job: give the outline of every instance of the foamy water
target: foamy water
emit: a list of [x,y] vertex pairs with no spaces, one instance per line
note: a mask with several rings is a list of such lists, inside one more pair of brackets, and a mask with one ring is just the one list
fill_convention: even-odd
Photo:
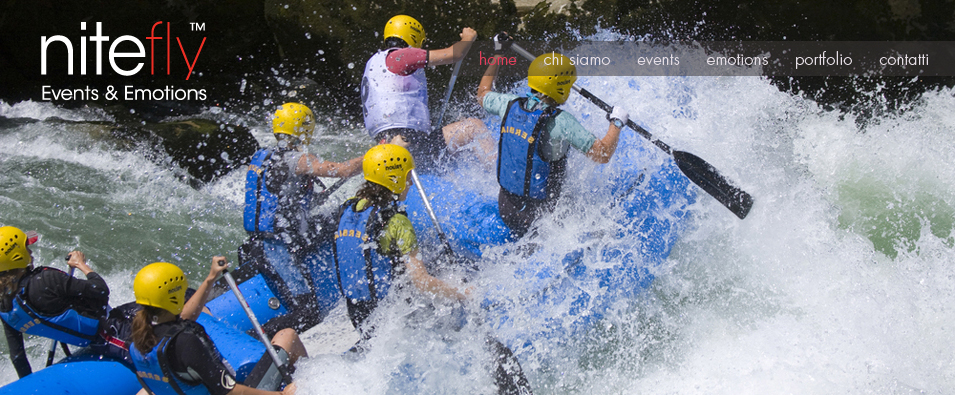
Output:
[[[927,94],[906,114],[878,119],[861,132],[853,117],[823,110],[813,102],[782,93],[765,80],[753,77],[619,77],[581,80],[580,84],[609,103],[628,107],[632,119],[673,147],[702,157],[757,199],[751,214],[742,222],[703,192],[692,209],[691,227],[682,235],[651,288],[634,299],[617,301],[599,324],[570,339],[537,339],[535,346],[515,350],[536,394],[644,393],[709,394],[950,393],[955,384],[954,344],[955,264],[953,217],[955,210],[955,112],[951,89]],[[245,234],[239,226],[242,180],[241,171],[198,191],[180,183],[174,173],[145,159],[139,152],[119,150],[90,136],[87,125],[45,121],[0,129],[0,222],[38,229],[44,237],[36,249],[38,263],[65,268],[61,256],[76,246],[84,250],[113,289],[114,306],[132,300],[131,277],[143,264],[158,260],[175,261],[191,271],[193,281],[205,276],[212,254],[232,256]],[[489,356],[482,346],[487,326],[473,325],[460,332],[435,333],[426,318],[416,329],[405,326],[406,306],[395,306],[384,313],[372,351],[361,361],[344,361],[337,353],[316,355],[300,364],[296,377],[300,393],[493,393],[486,366]],[[2,117],[99,121],[107,118],[97,113],[59,109],[45,103],[0,103]],[[565,107],[600,137],[606,129],[605,114],[575,93]],[[28,337],[32,365],[37,370],[45,359],[46,341]],[[572,171],[585,180],[601,169],[574,153]],[[570,208],[586,219],[605,215],[586,198]],[[323,142],[359,144],[361,134],[328,134]],[[352,332],[340,315],[326,336],[339,338]],[[571,236],[592,230],[588,220],[563,224]],[[17,378],[10,362],[1,362],[0,382]],[[308,337],[312,345],[332,343],[319,332]],[[587,194],[584,181],[573,181],[574,194]],[[450,307],[443,306],[437,317],[453,317]],[[254,127],[264,123],[265,116],[248,120]],[[555,237],[554,243],[573,242]]]

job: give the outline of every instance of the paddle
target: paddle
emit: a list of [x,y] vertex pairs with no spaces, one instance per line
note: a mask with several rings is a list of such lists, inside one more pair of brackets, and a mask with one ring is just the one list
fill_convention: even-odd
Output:
[[329,187],[316,195],[314,199],[315,205],[318,206],[324,204],[328,197],[343,185],[354,176],[350,177],[345,177],[341,178]]
[[[55,357],[56,349],[58,341],[54,339],[52,340],[50,350],[49,348],[46,364],[47,367],[51,366]],[[68,276],[72,279],[75,271],[75,267],[70,267],[68,272]],[[65,260],[68,262],[71,256],[68,254]],[[67,350],[69,349],[64,349]]]
[[[753,204],[753,199],[750,194],[733,185],[711,165],[694,154],[683,151],[673,150],[666,144],[652,136],[648,131],[636,124],[632,120],[628,120],[626,126],[635,131],[665,152],[673,157],[677,165],[688,179],[696,184],[726,207],[741,219],[745,219]],[[585,89],[575,86],[571,87],[607,113],[612,112],[613,107],[600,99]],[[532,62],[536,57],[516,44],[509,45],[519,54]]]
[[444,246],[444,250],[443,253],[447,254],[453,261],[456,256],[446,235],[441,227],[428,198],[419,179],[416,171],[413,168],[410,173],[417,190],[433,223],[434,224],[440,240]]
[[[292,377],[274,349],[246,300],[238,288],[235,281],[228,270],[224,270],[223,275],[234,294],[251,322],[259,337],[278,370],[282,375],[286,385],[293,383]],[[221,266],[226,266],[226,260],[220,259],[217,263]]]
[[[495,381],[502,393],[530,393],[530,387],[518,361],[510,349],[498,340],[488,334],[487,341],[493,352],[497,354],[498,367],[495,371]],[[411,169],[411,175],[417,190],[444,246],[443,253],[448,255],[450,259],[455,260],[459,258],[452,248],[447,236],[443,231],[415,170]]]
[[461,65],[463,61],[464,57],[463,56],[456,62],[455,62],[451,78],[443,100],[442,106],[437,119],[436,128],[432,128],[440,131],[441,129],[444,115],[449,104],[449,102]]

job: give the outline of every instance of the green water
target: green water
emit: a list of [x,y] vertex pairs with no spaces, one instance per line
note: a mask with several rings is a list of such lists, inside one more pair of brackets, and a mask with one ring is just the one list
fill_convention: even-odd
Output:
[[944,239],[950,248],[955,242],[955,236],[952,232],[955,227],[955,206],[942,195],[945,190],[937,186],[925,185],[911,189],[900,189],[898,184],[866,176],[838,185],[840,213],[838,226],[863,235],[872,242],[875,249],[893,259],[901,252],[917,253],[916,242],[921,238],[923,230],[929,232],[936,237]]

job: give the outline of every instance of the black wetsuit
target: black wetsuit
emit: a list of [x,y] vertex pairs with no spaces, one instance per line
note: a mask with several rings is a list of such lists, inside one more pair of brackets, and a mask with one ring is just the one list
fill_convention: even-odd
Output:
[[[19,282],[20,288],[26,288],[25,302],[38,313],[51,316],[63,313],[66,309],[73,309],[87,317],[105,317],[110,293],[107,284],[97,273],[91,272],[83,279],[71,277],[66,273],[59,270],[37,267],[24,275]],[[11,359],[20,378],[33,373],[24,348],[23,334],[4,322],[3,324]],[[0,310],[9,311],[12,307],[12,295],[0,300]]]
[[212,395],[225,395],[234,389],[235,383],[235,373],[223,362],[223,358],[203,327],[195,322],[178,318],[176,320],[154,326],[154,332],[159,339],[169,331],[177,330],[180,325],[186,327],[181,332],[170,340],[166,350],[170,370],[181,380],[192,385],[202,383]]

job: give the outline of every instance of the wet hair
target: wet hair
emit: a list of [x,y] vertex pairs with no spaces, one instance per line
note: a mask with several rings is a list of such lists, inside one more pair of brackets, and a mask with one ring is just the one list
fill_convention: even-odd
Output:
[[152,324],[152,317],[159,315],[164,309],[151,306],[143,306],[142,310],[138,311],[132,321],[132,328],[131,339],[137,349],[143,354],[147,354],[155,347],[159,340],[155,334]]
[[25,268],[19,268],[1,272],[0,273],[0,304],[5,308],[12,305],[12,301],[14,297],[19,289],[19,282],[23,274],[29,269]]
[[398,199],[398,196],[382,185],[368,181],[366,181],[357,192],[356,196],[361,199],[365,199],[369,201],[369,203],[378,207],[385,207]]

